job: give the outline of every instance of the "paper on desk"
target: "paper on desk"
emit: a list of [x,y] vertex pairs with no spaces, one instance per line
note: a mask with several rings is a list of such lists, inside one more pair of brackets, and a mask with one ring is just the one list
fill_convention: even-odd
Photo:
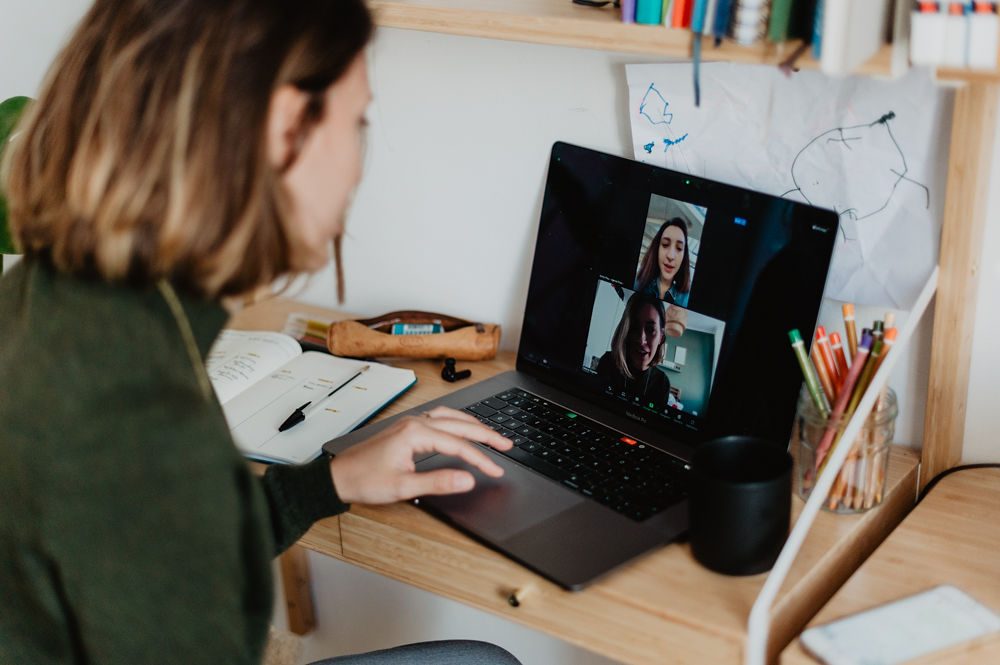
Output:
[[857,77],[833,80],[815,72],[799,72],[788,78],[776,68],[718,63],[701,65],[701,108],[694,107],[690,64],[626,65],[629,94],[629,112],[635,158],[641,161],[825,207],[839,212],[841,226],[826,296],[841,300],[908,310],[937,261],[945,189],[951,108],[950,93],[937,88],[924,71],[914,70],[896,82]]

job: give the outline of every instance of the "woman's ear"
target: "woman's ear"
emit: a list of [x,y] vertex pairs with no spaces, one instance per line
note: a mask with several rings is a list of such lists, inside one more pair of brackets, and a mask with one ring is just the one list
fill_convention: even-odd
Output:
[[276,89],[271,97],[267,121],[267,145],[269,162],[280,171],[284,171],[296,158],[301,147],[302,123],[306,106],[309,100],[309,94],[291,85],[285,84]]

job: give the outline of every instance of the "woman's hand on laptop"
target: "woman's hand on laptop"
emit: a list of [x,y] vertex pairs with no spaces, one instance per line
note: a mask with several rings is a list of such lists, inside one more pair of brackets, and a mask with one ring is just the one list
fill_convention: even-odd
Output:
[[492,477],[503,476],[503,469],[469,441],[478,441],[499,450],[509,450],[513,445],[511,441],[481,423],[469,414],[445,407],[438,407],[420,416],[404,418],[365,441],[348,449],[331,460],[330,466],[334,484],[341,500],[348,503],[385,504],[427,495],[439,495],[466,492],[474,487],[475,480],[471,472],[455,469],[442,469],[419,473],[415,470],[414,455],[434,452],[457,457]]

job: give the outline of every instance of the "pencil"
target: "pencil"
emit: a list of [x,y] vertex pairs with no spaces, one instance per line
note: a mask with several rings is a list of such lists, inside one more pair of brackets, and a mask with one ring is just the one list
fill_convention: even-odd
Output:
[[[882,355],[882,361],[894,345],[898,333],[897,329],[893,327],[886,330],[883,341],[884,347]],[[885,400],[888,389],[888,383],[886,383],[881,390],[875,406],[876,412],[880,409]],[[876,366],[876,371],[879,369]]]
[[875,339],[861,374],[853,389],[847,409],[845,413],[848,419],[854,412],[863,395],[869,386],[871,379],[882,359],[884,343],[882,339]]
[[877,320],[873,322],[872,332],[873,338],[878,339],[882,339],[884,336],[884,331],[885,329],[883,321]]
[[833,383],[835,392],[842,380],[824,326],[817,326],[815,336],[815,342],[818,349],[820,358],[824,361],[827,370]]
[[833,379],[830,374],[825,363],[819,354],[818,345],[814,343],[810,356],[826,398],[831,403],[835,400],[837,394]]
[[848,366],[841,339],[839,333],[833,332],[830,336],[831,349],[834,355],[835,361],[837,365],[840,376],[845,377],[848,371]]
[[872,341],[870,335],[864,335],[862,339],[840,392],[832,408],[827,427],[817,449],[815,466],[818,471],[825,464],[827,454],[834,442],[834,437],[837,431],[840,419],[844,413],[851,395],[863,369],[871,347]]
[[858,342],[857,331],[855,323],[855,309],[852,303],[847,303],[842,306],[842,310],[848,344],[848,348],[849,354],[852,359],[857,354]]
[[804,377],[806,388],[818,411],[825,417],[830,414],[830,406],[826,400],[813,366],[805,352],[803,340],[800,333],[796,328],[788,332],[790,341]]

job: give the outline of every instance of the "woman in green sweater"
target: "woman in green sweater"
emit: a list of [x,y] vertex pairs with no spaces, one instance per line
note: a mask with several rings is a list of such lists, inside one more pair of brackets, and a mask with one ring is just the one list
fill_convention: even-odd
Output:
[[[338,253],[345,209],[360,175],[364,113],[370,99],[363,52],[373,27],[362,0],[307,2],[266,0],[97,0],[57,59],[8,154],[3,176],[13,231],[24,258],[0,283],[0,664],[259,663],[272,607],[271,559],[299,538],[315,520],[344,511],[351,502],[388,503],[423,495],[468,491],[475,479],[461,470],[415,474],[413,454],[432,450],[460,457],[492,477],[503,472],[468,440],[506,450],[512,443],[459,412],[443,409],[406,421],[337,457],[301,466],[272,466],[262,478],[253,477],[235,448],[204,368],[204,357],[228,317],[221,303],[281,277],[317,270]],[[506,651],[484,643],[448,641],[335,659],[335,663],[517,663]]]

